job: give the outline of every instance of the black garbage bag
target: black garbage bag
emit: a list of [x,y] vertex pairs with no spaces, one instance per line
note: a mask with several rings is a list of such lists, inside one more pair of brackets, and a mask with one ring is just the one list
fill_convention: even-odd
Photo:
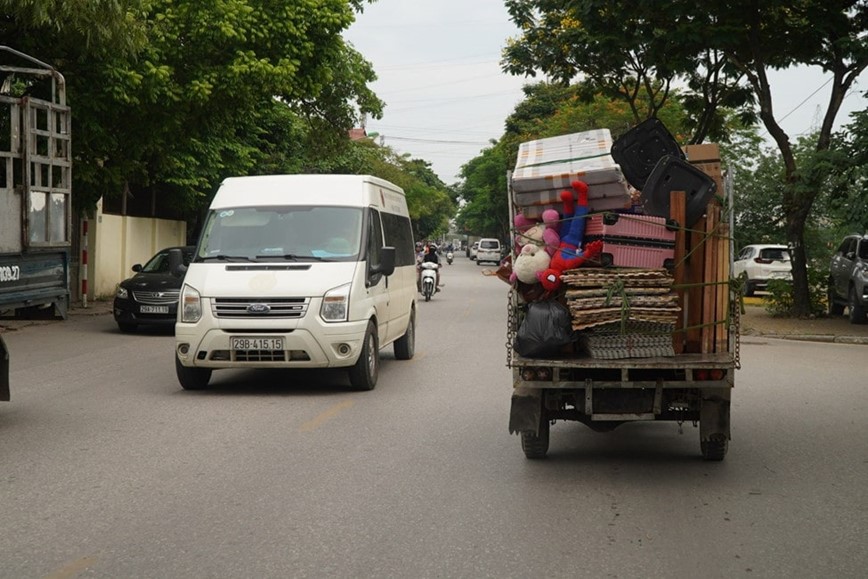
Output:
[[558,301],[541,301],[529,303],[528,311],[517,332],[514,344],[515,351],[523,357],[546,357],[558,355],[563,347],[575,341],[575,335],[572,328],[570,311]]

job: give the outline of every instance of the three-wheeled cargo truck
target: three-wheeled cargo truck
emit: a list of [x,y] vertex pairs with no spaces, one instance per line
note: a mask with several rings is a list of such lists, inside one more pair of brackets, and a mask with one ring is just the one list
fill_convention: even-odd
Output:
[[[730,404],[738,358],[738,324],[740,303],[737,284],[731,283],[731,205],[721,176],[718,147],[702,145],[689,151],[684,160],[713,178],[716,194],[706,197],[698,210],[691,190],[666,192],[667,216],[659,220],[672,232],[671,257],[649,266],[634,262],[619,268],[614,250],[574,270],[562,271],[562,289],[542,295],[539,287],[514,283],[509,293],[507,364],[512,370],[513,384],[509,431],[520,435],[522,449],[528,459],[544,458],[549,450],[550,426],[558,421],[578,421],[599,432],[609,431],[625,423],[639,421],[670,421],[698,425],[701,455],[706,460],[721,461],[726,455],[730,438]],[[595,168],[609,150],[579,152],[578,141],[567,143],[535,143],[526,158],[543,160],[522,174],[539,177],[538,191],[528,193],[528,179],[520,183],[513,171],[508,177],[511,215],[522,213],[539,216],[545,202],[556,208],[556,189],[566,187],[572,177],[613,187],[620,174],[607,181],[592,170],[583,175],[574,168],[560,176],[539,150],[555,148],[556,163],[571,155],[590,159]],[[543,354],[518,353],[517,344],[535,302],[556,301],[568,313],[573,334],[570,342]],[[626,204],[598,187],[596,205],[585,218],[602,224],[644,218],[628,198],[637,192],[628,189]],[[637,240],[626,248],[654,256],[662,243]],[[514,229],[512,234],[520,241],[522,232]],[[615,246],[624,239],[608,239]],[[513,264],[519,258],[513,248]]]

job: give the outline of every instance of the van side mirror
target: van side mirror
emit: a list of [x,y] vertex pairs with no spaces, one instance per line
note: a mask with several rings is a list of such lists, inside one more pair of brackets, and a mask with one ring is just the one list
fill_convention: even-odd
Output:
[[183,255],[180,249],[175,248],[168,251],[169,272],[176,277],[183,277],[187,271],[187,267],[183,261]]
[[375,274],[379,273],[388,276],[393,275],[395,268],[396,248],[387,246],[381,248],[380,254],[381,258],[379,263],[375,264],[371,264],[370,271],[371,274]]

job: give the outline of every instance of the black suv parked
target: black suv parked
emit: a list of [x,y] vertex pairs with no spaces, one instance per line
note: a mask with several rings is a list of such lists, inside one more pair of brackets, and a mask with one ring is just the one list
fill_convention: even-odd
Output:
[[866,311],[868,311],[868,235],[849,235],[842,241],[831,260],[828,287],[828,306],[830,315],[842,315],[846,306],[849,311],[849,321],[854,324],[862,324],[866,322]]

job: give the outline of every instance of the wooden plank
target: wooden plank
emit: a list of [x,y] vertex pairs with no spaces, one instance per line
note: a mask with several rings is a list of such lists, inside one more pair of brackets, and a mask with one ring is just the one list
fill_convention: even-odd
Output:
[[687,234],[683,226],[686,219],[686,193],[682,191],[671,191],[670,196],[670,218],[680,225],[676,232],[674,257],[675,267],[673,274],[679,305],[682,309],[673,334],[673,348],[676,354],[680,354],[684,351],[686,308],[684,283],[686,278],[686,267],[685,259]]
[[[730,275],[729,236],[729,224],[724,214],[721,218],[720,234],[718,238],[718,276],[719,280],[727,284],[719,286],[718,296],[717,311],[718,318],[721,322],[727,319],[729,311],[729,287],[728,283]],[[717,326],[715,352],[724,352],[728,351],[728,337],[727,326],[724,322]]]
[[719,216],[719,209],[715,211],[715,205],[710,205],[706,216],[705,239],[703,247],[705,255],[705,263],[703,281],[705,285],[703,289],[702,308],[701,353],[712,353],[714,348],[713,338],[714,334],[715,310],[715,291],[716,271],[715,250],[713,239]]
[[692,227],[689,236],[688,280],[692,286],[688,289],[687,298],[690,307],[687,320],[686,351],[692,353],[701,353],[701,341],[702,307],[703,286],[705,255],[703,240],[704,236],[705,222],[703,217]]

